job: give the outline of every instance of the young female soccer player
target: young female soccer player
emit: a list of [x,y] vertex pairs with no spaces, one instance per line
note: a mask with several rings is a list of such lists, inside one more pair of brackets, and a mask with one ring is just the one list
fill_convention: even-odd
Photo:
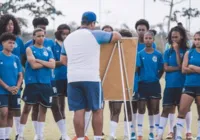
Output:
[[17,140],[23,140],[23,136],[24,128],[28,118],[29,113],[33,105],[40,103],[39,104],[39,110],[37,122],[37,128],[36,135],[37,139],[43,140],[44,123],[45,121],[47,108],[51,107],[53,91],[51,84],[51,69],[55,69],[55,59],[54,61],[52,52],[43,46],[44,39],[45,33],[43,29],[39,28],[34,30],[33,35],[33,41],[34,45],[30,47],[27,48],[26,51],[27,60],[25,74],[25,84],[26,84],[24,92],[22,99],[24,100],[25,104],[23,110],[23,111],[20,122],[20,126],[19,135]]
[[[54,118],[57,123],[59,128],[62,135],[61,140],[65,140],[69,139],[66,133],[67,133],[65,119],[65,98],[67,95],[67,67],[62,64],[60,60],[61,51],[63,42],[66,37],[70,34],[70,28],[69,26],[65,24],[60,24],[62,25],[59,25],[56,32],[55,33],[55,39],[56,37],[55,45],[52,49],[56,63],[56,67],[54,70],[54,74],[55,78],[53,79],[55,83],[57,91],[57,95],[59,96],[55,96],[53,97],[52,106],[52,110],[56,110],[54,111],[52,111]],[[59,103],[59,109],[57,109],[57,106]],[[61,113],[61,115],[58,115],[58,113]],[[57,113],[56,111],[57,110]]]
[[[179,106],[180,100],[185,79],[185,75],[181,73],[182,62],[184,55],[188,48],[187,45],[187,35],[185,31],[182,27],[177,26],[173,28],[172,28],[168,36],[168,42],[173,47],[171,47],[165,51],[164,56],[164,69],[166,73],[165,79],[166,83],[164,92],[163,103],[163,109],[162,114],[160,119],[159,130],[158,139],[162,139],[162,136],[168,120],[168,117],[169,113],[174,113],[176,105],[177,106]],[[173,137],[172,129],[170,134],[168,134],[168,139]],[[189,135],[187,133],[187,139]]]
[[[12,53],[13,54],[19,57],[19,61],[25,54],[25,50],[23,42],[19,36],[21,31],[18,23],[16,19],[13,15],[7,14],[6,14],[0,17],[0,35],[1,35],[6,32],[8,32],[13,33],[16,37],[15,43],[14,46]],[[7,135],[6,133],[7,137],[9,137],[12,131],[13,121],[13,117],[14,119],[15,127],[16,131],[16,135],[18,135],[18,133],[20,121],[21,112],[20,107],[20,96],[21,92],[18,93],[18,94],[10,96],[11,100],[11,102],[16,105],[11,107],[13,108],[10,108],[9,113],[8,120],[8,124],[6,129]],[[0,45],[0,51],[4,50],[3,49],[3,47],[1,43]],[[17,104],[14,103],[19,103]],[[22,62],[21,60],[20,62]],[[23,64],[24,66],[24,63]],[[21,88],[20,89],[21,91]]]
[[[186,53],[184,57],[182,68],[182,72],[186,74],[186,76],[184,86],[183,93],[181,97],[180,106],[179,112],[176,125],[176,140],[182,140],[182,133],[184,126],[186,115],[190,108],[193,101],[195,100],[198,108],[197,108],[199,116],[200,116],[199,105],[200,107],[200,97],[199,99],[200,93],[200,80],[199,82],[200,76],[200,36],[200,32],[196,32],[194,36],[194,43],[192,49],[191,49],[188,51]],[[200,140],[200,120],[198,123],[198,131],[197,140]]]
[[138,95],[139,99],[138,104],[138,131],[137,136],[138,134],[138,139],[141,140],[143,135],[143,122],[145,111],[146,105],[148,109],[148,111],[152,113],[152,117],[150,122],[150,128],[149,139],[154,139],[154,121],[152,121],[154,118],[153,114],[154,115],[160,114],[159,113],[159,102],[161,98],[161,89],[159,81],[163,73],[163,61],[162,54],[153,48],[152,45],[154,41],[154,34],[150,31],[149,31],[144,34],[144,37],[145,49],[144,49],[138,53],[136,67],[137,65],[137,70],[139,77],[139,82]]
[[[12,111],[16,106],[18,107],[20,103],[20,99],[16,100],[13,100],[13,97],[17,94],[19,94],[21,86],[23,80],[22,69],[21,63],[17,55],[12,54],[12,52],[15,46],[15,42],[16,38],[14,34],[7,32],[1,35],[0,39],[0,43],[3,47],[3,51],[0,52],[0,104],[0,139],[3,140],[9,140],[11,129],[12,131],[12,125],[10,122],[11,118],[9,121],[10,116],[13,117]],[[9,124],[9,128],[8,130],[8,126]]]

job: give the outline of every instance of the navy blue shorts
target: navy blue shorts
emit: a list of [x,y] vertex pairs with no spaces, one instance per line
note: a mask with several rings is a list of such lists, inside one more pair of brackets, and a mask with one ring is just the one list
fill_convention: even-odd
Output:
[[161,87],[159,81],[155,82],[153,82],[147,83],[143,82],[139,82],[138,95],[139,100],[143,100],[156,99],[161,99]]
[[138,101],[139,100],[138,93],[139,92],[135,92],[133,96],[132,97],[132,101]]
[[93,110],[93,111],[98,110],[103,108],[103,94],[102,87],[100,82],[71,82],[73,83],[68,83],[68,100],[69,110],[71,111],[75,111],[84,109]]
[[182,93],[183,88],[182,87],[179,87],[175,88],[165,88],[164,92],[163,101],[163,106],[167,106],[178,105],[180,104],[180,101]]
[[11,109],[20,109],[20,106],[21,102],[20,104],[21,98],[20,100],[20,95],[16,94],[18,95],[0,95],[0,107],[7,107]]
[[197,97],[195,96],[200,96],[200,87],[194,86],[196,87],[186,86],[183,88],[183,93],[186,94],[187,94],[195,98]]
[[38,103],[45,107],[50,108],[52,103],[52,101],[53,89],[51,85],[47,84],[27,84],[25,87],[25,88],[22,99],[26,104],[36,104]]
[[66,96],[67,98],[67,79],[63,80],[58,80],[56,81],[56,85],[57,91],[59,96]]
[[51,86],[53,90],[53,94],[52,97],[57,97],[58,95],[58,93],[56,85],[56,81],[52,80],[54,81],[51,81]]

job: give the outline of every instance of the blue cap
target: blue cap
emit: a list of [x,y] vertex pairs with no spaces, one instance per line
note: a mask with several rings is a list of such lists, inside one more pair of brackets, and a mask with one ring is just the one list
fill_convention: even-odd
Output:
[[88,11],[89,12],[84,12],[82,16],[82,23],[83,21],[86,22],[97,22],[96,19],[96,14],[94,12]]

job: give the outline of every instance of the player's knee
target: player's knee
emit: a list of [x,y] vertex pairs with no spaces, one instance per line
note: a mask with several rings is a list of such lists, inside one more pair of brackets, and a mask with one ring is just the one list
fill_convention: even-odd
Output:
[[139,114],[144,114],[145,112],[145,106],[139,106],[138,110]]
[[172,108],[170,107],[163,107],[162,117],[168,117],[169,114]]
[[[31,109],[31,107],[27,106],[25,108],[24,106],[23,113],[24,114],[29,114],[29,113]],[[33,113],[35,111],[32,111],[32,115]]]
[[113,108],[112,112],[113,110],[113,116],[118,116],[120,113],[121,109],[119,108]]
[[186,118],[185,117],[188,111],[187,108],[182,108],[180,107],[178,115],[178,117],[182,118]]
[[0,112],[0,119],[4,120],[4,119],[8,117],[8,110],[3,110],[1,111]]

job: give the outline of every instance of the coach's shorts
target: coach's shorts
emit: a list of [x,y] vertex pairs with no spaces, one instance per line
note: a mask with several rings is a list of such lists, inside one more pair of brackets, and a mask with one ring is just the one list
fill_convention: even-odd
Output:
[[83,109],[93,110],[93,111],[104,108],[103,107],[103,94],[102,87],[100,82],[71,82],[73,83],[68,83],[68,100],[69,110],[71,111],[75,111]]
[[36,104],[38,103],[45,107],[51,107],[53,91],[52,86],[48,84],[27,84],[25,87],[25,88],[22,99],[26,104]]
[[67,98],[67,79],[63,80],[58,80],[56,81],[56,85],[57,91],[59,96],[66,96]]
[[200,96],[200,87],[194,86],[196,87],[186,86],[183,88],[183,93],[186,94],[187,94],[195,98],[196,96]]
[[147,83],[143,82],[139,82],[139,86],[138,91],[139,92],[138,95],[138,99],[141,100],[157,99],[161,99],[161,87],[159,81],[155,82],[153,82]]
[[53,90],[52,98],[53,97],[57,97],[58,95],[58,93],[56,85],[56,81],[52,80],[54,81],[51,81],[51,86]]
[[0,107],[7,107],[11,109],[20,109],[20,95],[0,95]]
[[182,89],[183,89],[182,87],[179,87],[175,88],[165,88],[164,92],[163,101],[163,106],[164,106],[179,105],[182,93]]

